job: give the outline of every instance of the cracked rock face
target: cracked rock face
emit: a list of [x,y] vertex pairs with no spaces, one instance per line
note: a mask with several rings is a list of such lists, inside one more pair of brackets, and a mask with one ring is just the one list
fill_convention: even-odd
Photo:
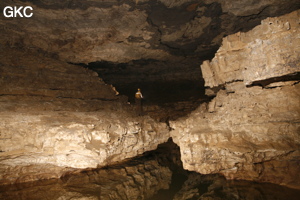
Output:
[[[215,98],[207,105],[203,104],[189,116],[171,123],[172,130],[171,135],[175,141],[180,147],[183,164],[185,169],[199,172],[203,174],[222,173],[229,179],[240,179],[271,182],[297,188],[300,188],[299,176],[300,168],[299,162],[300,148],[299,122],[300,118],[300,88],[299,79],[294,81],[295,73],[300,71],[299,54],[299,10],[278,18],[267,19],[259,26],[244,35],[249,36],[247,43],[240,33],[229,36],[223,40],[223,44],[213,60],[202,65],[203,73],[206,85],[212,87],[222,84],[224,88],[218,91]],[[250,83],[256,81],[257,86],[245,87]],[[291,80],[285,80],[287,74],[291,75]],[[257,42],[267,45],[256,46]],[[273,52],[266,51],[273,46]],[[258,73],[248,73],[254,70]],[[289,29],[285,27],[290,24]]]

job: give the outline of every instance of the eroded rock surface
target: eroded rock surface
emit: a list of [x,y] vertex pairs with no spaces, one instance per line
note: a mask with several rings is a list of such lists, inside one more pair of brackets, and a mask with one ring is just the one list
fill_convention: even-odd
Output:
[[83,68],[28,53],[22,53],[15,49],[7,49],[1,53],[0,68],[1,73],[0,118],[0,164],[0,183],[6,183],[30,181],[38,179],[56,178],[69,171],[88,168],[94,168],[111,164],[156,148],[158,144],[165,142],[169,137],[167,125],[158,123],[149,117],[137,117],[134,107],[127,104],[126,98],[117,95],[111,86],[105,84],[95,73]]
[[[266,20],[259,26],[245,35],[254,35],[247,39],[248,43],[242,42],[239,33],[224,39],[223,45],[212,61],[202,65],[203,72],[207,87],[223,85],[224,89],[219,90],[215,98],[208,104],[203,104],[189,116],[180,120],[171,122],[171,127],[175,129],[171,134],[174,140],[180,147],[183,164],[185,169],[199,172],[203,174],[222,173],[229,179],[239,179],[271,182],[300,188],[299,176],[300,168],[299,162],[300,158],[300,137],[299,133],[300,111],[300,87],[299,80],[292,81],[276,82],[286,75],[300,71],[299,58],[299,10],[286,16]],[[271,76],[273,81],[264,87],[260,86],[245,87],[250,82],[261,80],[270,80]],[[258,46],[251,46],[259,41],[261,45],[257,51]],[[272,53],[268,51],[262,52],[262,49],[273,49]],[[269,40],[269,38],[277,38],[278,40]],[[291,24],[287,29],[286,24]],[[237,48],[233,49],[236,43]]]
[[110,61],[120,63],[143,59],[149,59],[174,61],[187,56],[192,56],[204,58],[210,57],[213,52],[218,48],[224,35],[231,34],[240,30],[248,30],[259,23],[261,19],[290,12],[299,8],[298,0],[270,0],[259,2],[233,0],[235,1],[211,0],[200,1],[182,0],[162,0],[154,1],[146,0],[104,1],[88,0],[63,1],[59,0],[49,1],[37,1],[21,0],[12,2],[8,0],[3,0],[0,4],[1,10],[6,6],[33,6],[34,16],[30,19],[22,18],[16,20],[5,18],[1,14],[0,23],[2,27],[1,32],[2,36],[0,40],[2,44],[40,50],[49,54],[58,56],[62,60],[75,63],[87,63],[97,61]]

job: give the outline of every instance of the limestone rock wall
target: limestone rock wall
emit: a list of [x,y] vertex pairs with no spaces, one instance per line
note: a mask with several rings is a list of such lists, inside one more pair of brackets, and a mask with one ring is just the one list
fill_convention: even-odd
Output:
[[22,53],[16,49],[7,49],[1,53],[0,78],[1,82],[0,97],[0,180],[1,184],[51,178],[57,178],[68,172],[80,169],[101,167],[110,164],[141,154],[146,151],[156,149],[157,145],[167,141],[169,134],[166,124],[158,123],[149,117],[138,117],[135,112],[135,108],[127,104],[126,98],[117,95],[111,86],[107,85],[92,72],[81,67],[76,66],[24,52]]
[[[168,138],[166,126],[158,124],[153,120],[149,118],[133,118],[123,113],[115,112],[110,113],[102,111],[85,113],[67,112],[18,113],[14,112],[1,112],[1,139],[0,143],[1,149],[0,183],[5,183],[15,181],[30,181],[36,179],[50,178],[59,177],[66,172],[66,168],[82,169],[89,168],[94,168],[114,163],[135,156],[149,150],[154,150],[158,144],[165,142]],[[48,173],[53,171],[56,173]]]
[[[206,85],[212,87],[222,84],[225,88],[218,91],[216,97],[207,104],[203,104],[187,117],[170,123],[174,130],[170,133],[173,139],[180,147],[183,164],[185,169],[199,172],[203,174],[220,173],[225,175],[229,179],[241,179],[271,182],[286,185],[290,187],[300,188],[299,176],[300,168],[300,137],[299,133],[300,111],[300,87],[299,80],[280,81],[282,76],[300,71],[299,58],[299,23],[299,10],[285,16],[263,21],[261,25],[248,33],[239,33],[224,39],[223,44],[213,60],[202,65]],[[256,86],[246,87],[250,82],[269,79],[271,77],[277,77],[265,86]],[[286,24],[291,24],[288,31]],[[257,42],[262,44],[258,47]],[[240,41],[241,35],[244,39]],[[273,35],[268,34],[273,32]]]
[[245,33],[241,32],[234,34],[224,38],[222,45],[211,62],[205,61],[201,66],[202,71],[205,82],[205,86],[212,87],[238,80],[244,81],[245,85],[249,85],[255,81],[258,81],[281,76],[292,74],[299,71],[300,61],[300,36],[299,22],[300,16],[300,12],[299,10],[287,15],[281,17],[264,19],[261,24],[250,31]]
[[116,93],[111,86],[106,84],[99,78],[97,73],[90,70],[84,69],[81,67],[69,64],[49,58],[45,57],[42,53],[38,54],[30,53],[30,51],[20,51],[13,48],[1,49],[0,62],[0,93],[3,97],[4,95],[17,96],[28,96],[35,97],[56,98],[87,99],[97,99],[116,100],[117,98]]

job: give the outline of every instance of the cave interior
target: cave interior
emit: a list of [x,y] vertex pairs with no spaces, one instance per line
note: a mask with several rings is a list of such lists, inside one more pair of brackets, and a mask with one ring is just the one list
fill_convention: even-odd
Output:
[[[2,122],[0,132],[2,142],[0,151],[3,164],[15,168],[4,167],[0,169],[3,184],[14,182],[4,177],[14,169],[24,177],[20,182],[34,181],[38,175],[24,178],[26,174],[35,174],[34,170],[25,165],[27,152],[44,152],[48,156],[61,150],[48,148],[49,144],[30,141],[21,148],[16,148],[17,141],[10,144],[11,137],[6,135],[12,134],[13,118],[26,126],[17,128],[18,139],[25,137],[29,130],[22,133],[23,129],[35,127],[34,123],[41,123],[44,129],[39,131],[66,125],[71,130],[70,123],[88,123],[103,120],[108,132],[118,130],[113,127],[125,118],[132,127],[141,124],[145,127],[151,126],[151,132],[160,132],[155,123],[161,123],[168,125],[165,138],[170,139],[169,131],[176,129],[169,122],[188,117],[196,110],[200,110],[215,98],[220,91],[226,90],[226,84],[238,84],[243,81],[236,78],[213,87],[207,85],[200,67],[204,61],[212,61],[227,36],[238,34],[246,34],[269,18],[278,17],[298,10],[300,6],[299,0],[269,0],[263,1],[227,0],[106,0],[18,0],[14,1],[2,0],[0,4],[1,11],[6,6],[32,6],[34,15],[30,18],[6,18],[1,14],[0,63],[0,107]],[[78,165],[80,169],[106,166],[117,161],[143,154],[143,150],[133,148],[134,153],[123,152],[109,155],[108,151],[104,154],[100,149],[110,141],[119,141],[117,134],[112,133],[107,140],[101,136],[91,139],[89,144],[85,144],[85,148],[98,155],[106,155],[99,163]],[[295,70],[291,73],[252,82],[246,86],[253,90],[257,87],[270,90],[279,86],[270,84],[278,82],[293,83],[292,87],[299,83],[299,54],[298,61],[293,63]],[[143,116],[135,116],[135,95],[137,88],[141,89],[143,96]],[[70,173],[65,169],[53,167],[49,170],[58,174],[53,177],[58,177]],[[299,150],[299,143],[290,145],[297,150],[289,150],[279,147],[279,151],[286,150],[284,156]],[[15,154],[25,156],[15,163],[11,157]],[[144,151],[153,150],[159,144],[152,144]],[[76,164],[68,166],[63,164],[60,166],[77,169]],[[31,140],[38,141],[41,136],[38,134]],[[216,102],[217,107],[221,109],[223,103]],[[265,178],[262,182],[272,182],[272,179]],[[44,161],[38,161],[37,166],[42,165]],[[149,116],[155,121],[147,122]],[[252,161],[255,165],[263,161]],[[289,123],[299,124],[297,120]],[[215,113],[208,107],[209,113]],[[136,118],[144,122],[135,122]],[[208,88],[214,92],[207,93]],[[30,116],[25,117],[27,110]],[[49,162],[54,165],[57,161]],[[67,150],[73,152],[71,147]],[[49,173],[46,177],[52,177]],[[49,127],[43,124],[48,123]]]

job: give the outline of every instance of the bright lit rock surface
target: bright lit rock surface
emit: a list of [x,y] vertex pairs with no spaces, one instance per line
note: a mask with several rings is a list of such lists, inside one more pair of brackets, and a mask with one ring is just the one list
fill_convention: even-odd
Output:
[[[81,67],[67,64],[37,55],[26,54],[17,50],[7,50],[2,52],[0,69],[1,73],[0,118],[0,183],[6,183],[30,181],[40,179],[57,178],[65,173],[79,169],[94,168],[111,164],[142,154],[143,152],[156,149],[157,145],[166,141],[169,137],[169,132],[166,124],[157,122],[146,116],[138,117],[133,106],[127,104],[126,98],[116,95],[112,87],[107,85],[92,72]],[[15,55],[19,55],[17,62],[12,62]]]

